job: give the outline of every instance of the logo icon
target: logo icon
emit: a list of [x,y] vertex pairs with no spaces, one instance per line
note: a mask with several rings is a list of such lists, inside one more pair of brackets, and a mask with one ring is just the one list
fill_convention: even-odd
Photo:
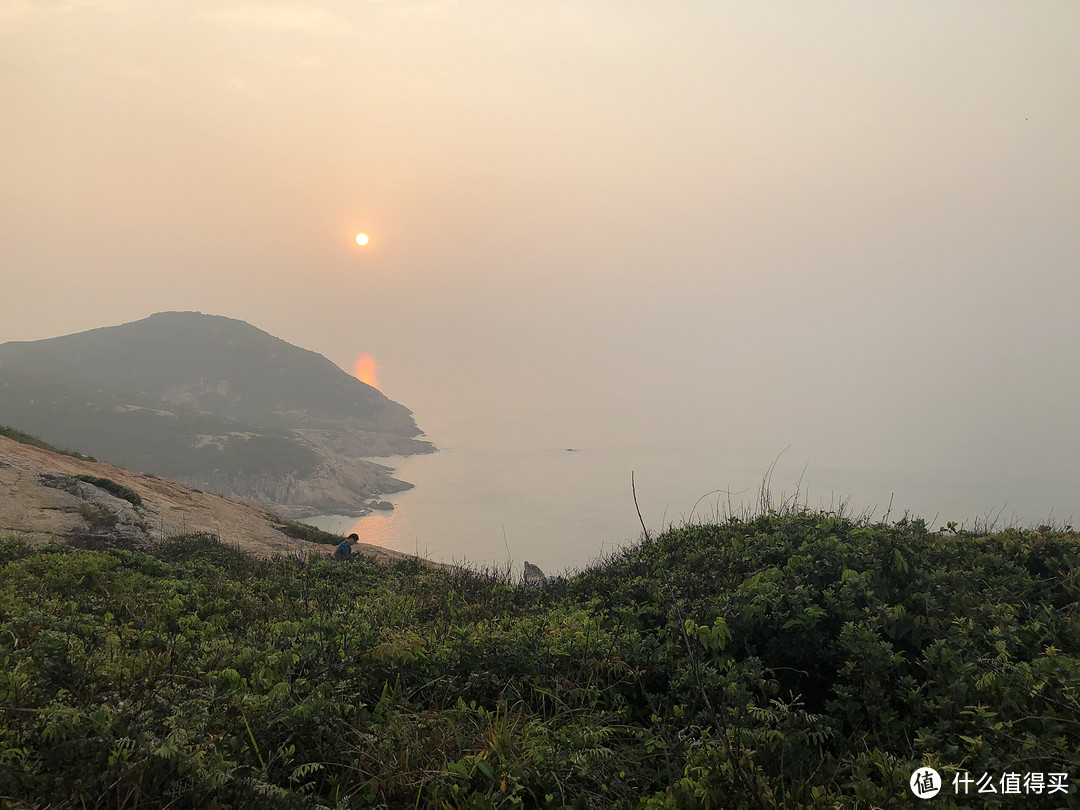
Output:
[[909,783],[912,791],[919,799],[928,799],[937,795],[941,789],[942,785],[942,781],[940,776],[936,770],[928,767],[924,767],[913,772]]

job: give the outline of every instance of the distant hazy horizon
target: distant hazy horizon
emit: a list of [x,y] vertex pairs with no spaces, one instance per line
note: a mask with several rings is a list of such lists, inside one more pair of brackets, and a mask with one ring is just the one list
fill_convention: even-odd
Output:
[[790,487],[806,463],[815,492],[835,488],[861,510],[884,489],[903,501],[943,502],[951,520],[972,519],[1002,507],[1027,522],[1070,518],[1080,500],[1080,362],[1080,227],[1080,6],[1071,2],[863,3],[852,1],[689,4],[622,2],[518,4],[443,0],[292,2],[13,0],[0,11],[0,231],[0,341],[41,339],[136,320],[162,310],[192,310],[238,318],[358,373],[372,373],[384,394],[407,406],[436,445],[472,451],[575,447],[649,447],[762,471],[785,448],[779,481]]

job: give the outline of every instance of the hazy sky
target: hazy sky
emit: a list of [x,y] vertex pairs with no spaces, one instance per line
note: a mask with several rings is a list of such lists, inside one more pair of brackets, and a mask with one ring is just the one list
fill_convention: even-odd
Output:
[[1045,491],[1059,513],[1080,500],[1080,316],[1080,3],[1062,2],[784,2],[498,1],[203,2],[199,0],[4,0],[0,16],[0,341],[44,338],[143,318],[154,311],[189,309],[239,318],[351,368],[361,352],[375,356],[382,390],[411,408],[436,443],[518,438],[557,446],[629,442],[700,443],[766,463],[782,448],[820,467],[935,475]]

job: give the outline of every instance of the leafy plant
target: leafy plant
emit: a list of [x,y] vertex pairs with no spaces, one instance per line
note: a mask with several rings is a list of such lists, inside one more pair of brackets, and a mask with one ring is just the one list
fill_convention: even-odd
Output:
[[348,567],[320,557],[257,559],[210,534],[173,538],[148,554],[127,550],[87,551],[52,545],[36,550],[11,537],[0,544],[0,795],[16,806],[329,807],[851,808],[902,805],[915,767],[1002,773],[1013,770],[1080,773],[1080,536],[1069,530],[933,533],[918,519],[876,524],[793,510],[682,528],[637,544],[539,592],[515,586],[508,570],[439,569],[410,560],[383,566],[363,559]]

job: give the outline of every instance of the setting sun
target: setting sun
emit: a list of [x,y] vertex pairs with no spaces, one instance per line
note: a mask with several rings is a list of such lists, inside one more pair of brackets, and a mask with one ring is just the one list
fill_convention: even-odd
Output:
[[356,240],[357,244],[361,246],[365,246],[369,243],[369,239],[368,235],[364,233],[361,233],[356,236]]

